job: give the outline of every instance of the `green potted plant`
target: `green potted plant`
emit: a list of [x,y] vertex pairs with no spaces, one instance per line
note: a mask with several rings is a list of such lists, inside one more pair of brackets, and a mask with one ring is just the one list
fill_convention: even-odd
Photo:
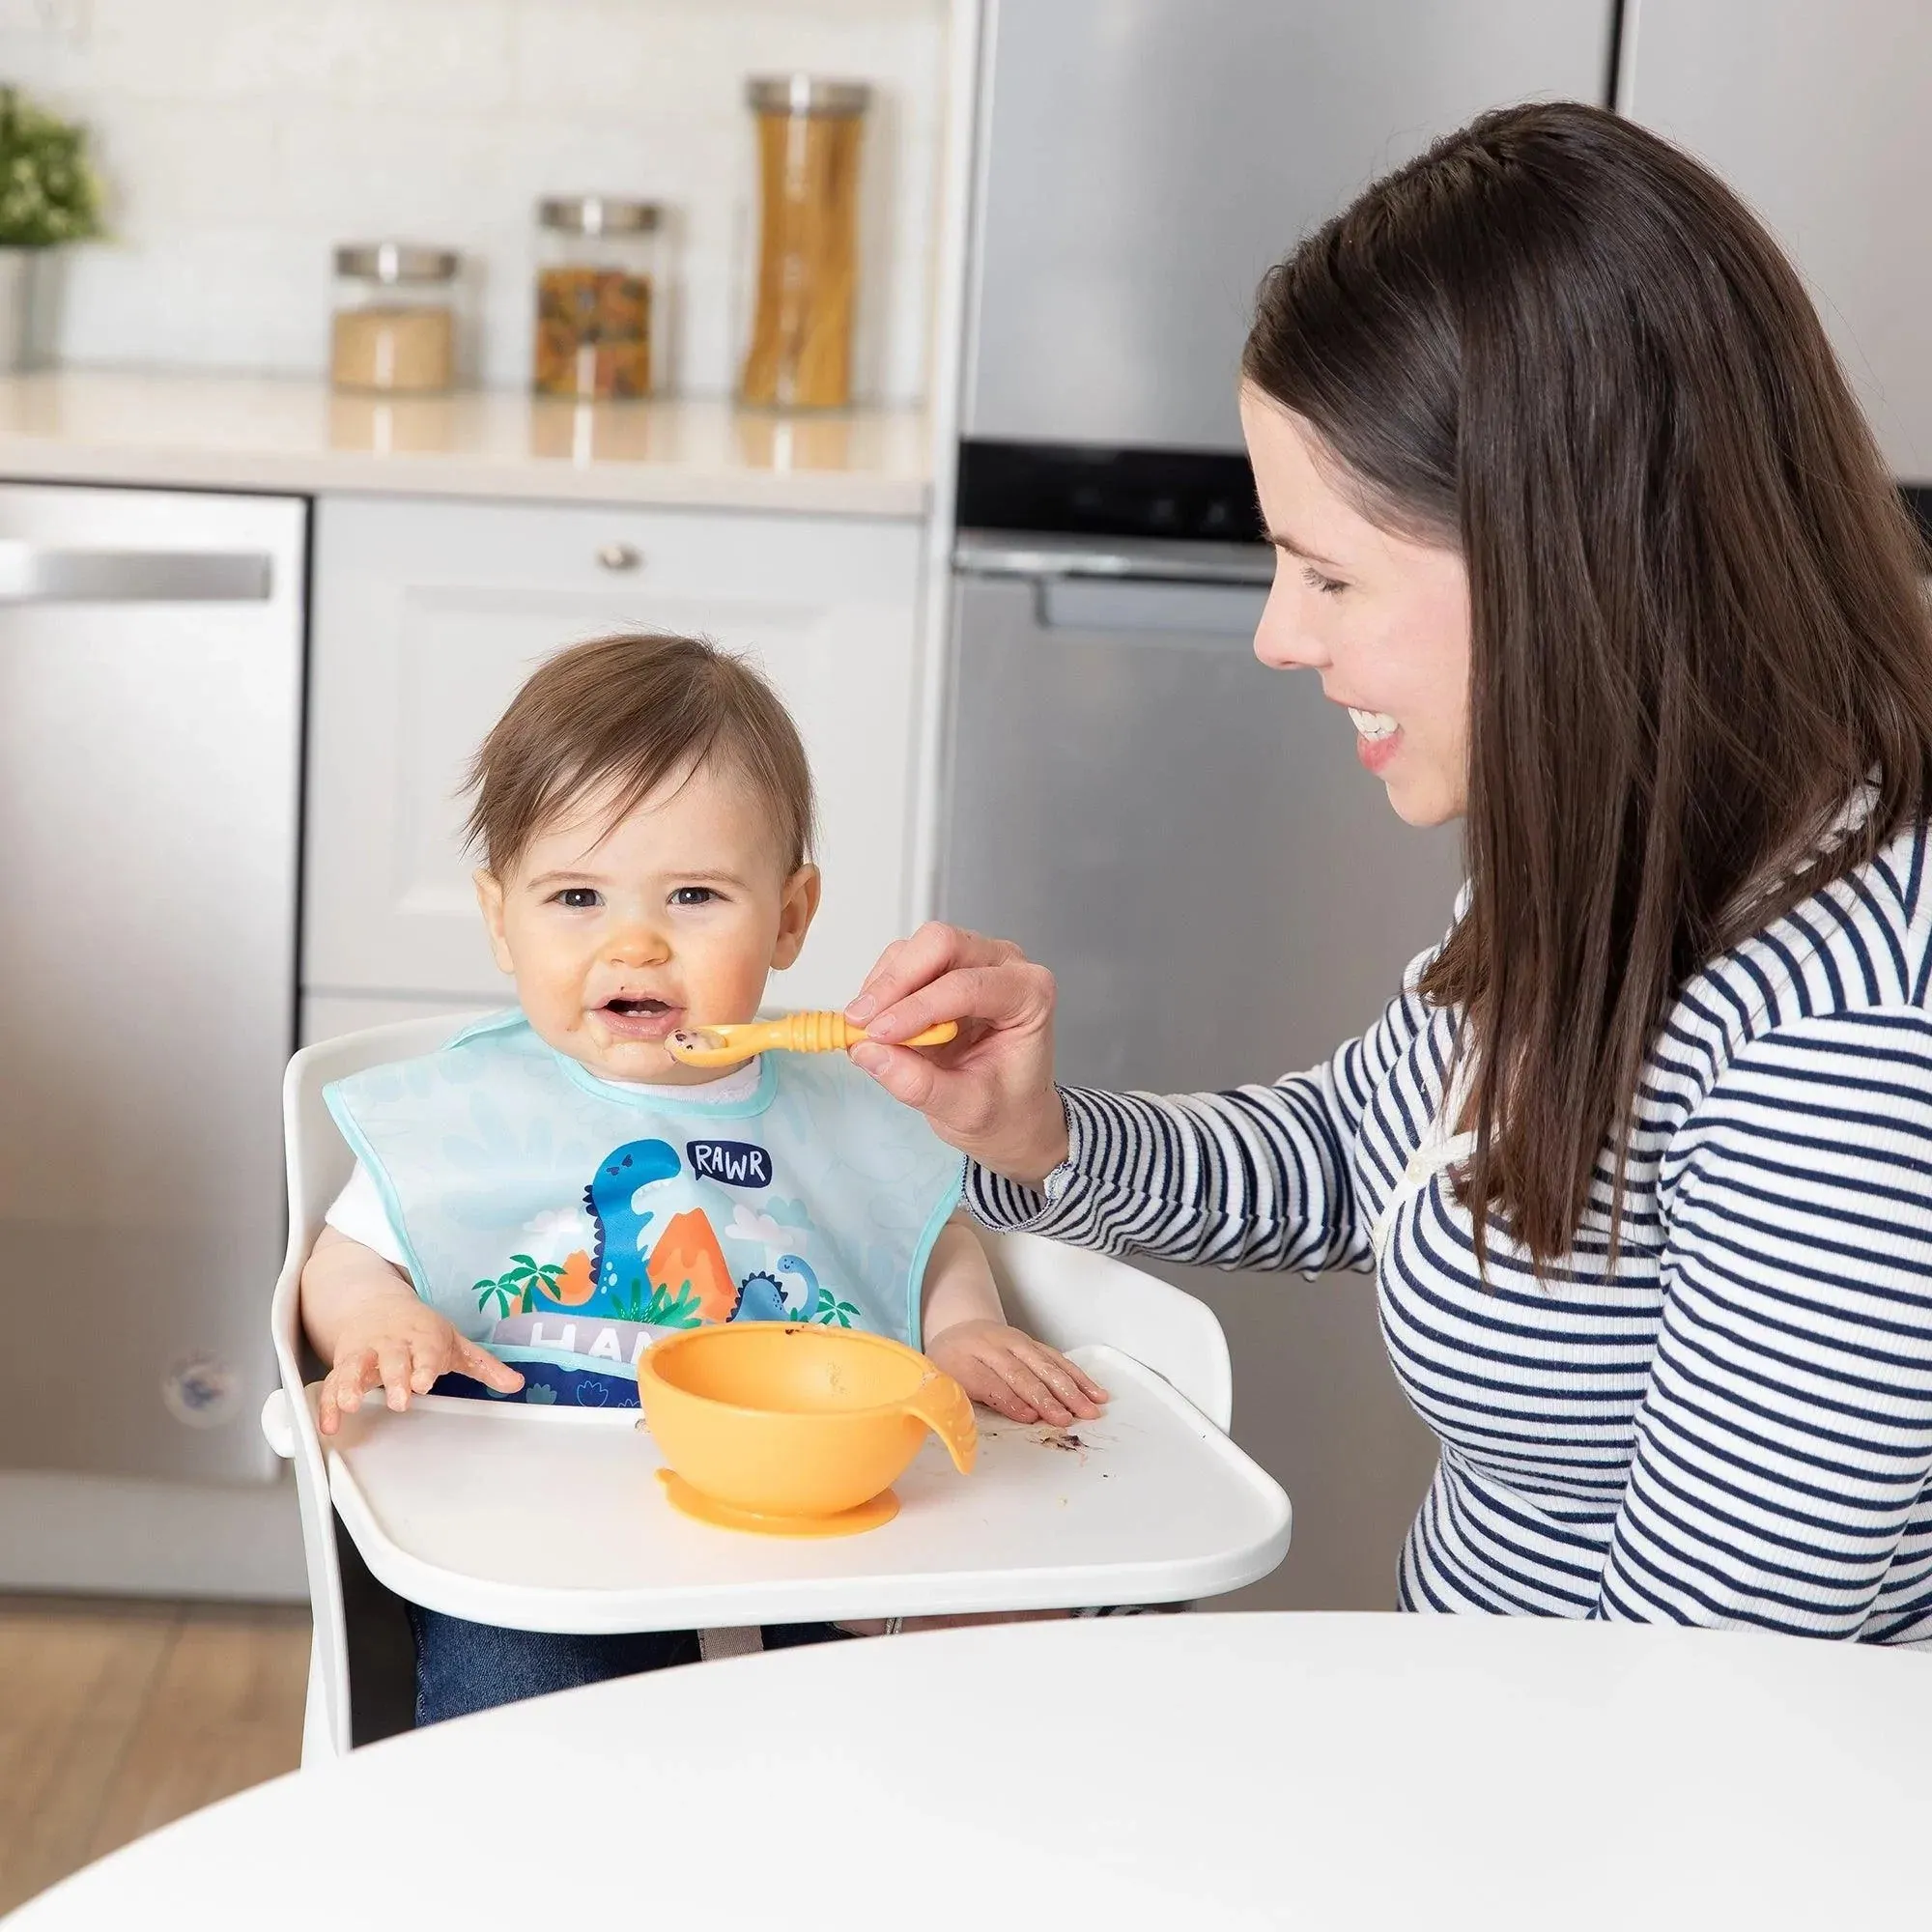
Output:
[[85,129],[43,111],[10,87],[0,87],[0,368],[18,368],[44,354],[52,339],[60,249],[65,245],[101,235],[99,185],[87,158]]

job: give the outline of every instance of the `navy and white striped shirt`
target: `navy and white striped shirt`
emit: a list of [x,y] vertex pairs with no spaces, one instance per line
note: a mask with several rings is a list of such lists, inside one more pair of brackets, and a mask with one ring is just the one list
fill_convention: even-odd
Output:
[[1713,963],[1684,987],[1662,1029],[1637,1098],[1615,1273],[1606,1275],[1612,1164],[1605,1148],[1571,1257],[1543,1282],[1492,1224],[1486,1290],[1437,1129],[1456,1017],[1415,994],[1422,959],[1374,1029],[1309,1072],[1226,1094],[1168,1097],[1065,1091],[1073,1177],[1056,1204],[969,1164],[966,1200],[983,1220],[1110,1252],[1233,1267],[1377,1272],[1382,1329],[1402,1386],[1442,1443],[1439,1467],[1401,1556],[1399,1595],[1405,1608],[1732,1625],[1932,1647],[1932,853],[1922,825]]

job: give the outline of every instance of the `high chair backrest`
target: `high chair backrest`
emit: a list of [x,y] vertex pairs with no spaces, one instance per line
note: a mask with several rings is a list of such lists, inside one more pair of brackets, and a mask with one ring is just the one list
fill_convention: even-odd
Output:
[[295,1470],[314,1628],[303,1762],[346,1753],[351,1744],[348,1657],[332,1510],[321,1442],[304,1393],[298,1302],[299,1275],[331,1203],[348,1179],[355,1163],[322,1098],[326,1085],[370,1066],[418,1057],[443,1044],[473,1017],[467,1013],[412,1020],[371,1029],[305,1047],[293,1058],[284,1075],[283,1101],[289,1236],[284,1264],[272,1297],[270,1321],[282,1389],[265,1412],[265,1427],[278,1450],[291,1457]]

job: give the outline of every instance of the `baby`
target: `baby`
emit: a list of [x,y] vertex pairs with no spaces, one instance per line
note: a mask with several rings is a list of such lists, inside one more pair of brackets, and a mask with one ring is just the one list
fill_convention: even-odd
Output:
[[[430,1389],[536,1402],[636,1404],[636,1358],[658,1334],[709,1321],[774,1319],[863,1327],[919,1347],[980,1402],[1019,1422],[1094,1418],[1106,1394],[1058,1352],[1007,1324],[985,1255],[958,1213],[960,1159],[841,1055],[771,1055],[724,1071],[681,1065],[665,1045],[676,1029],[754,1017],[770,975],[798,959],[819,901],[810,770],[792,719],[757,672],[700,640],[623,635],[563,651],[531,676],[481,748],[470,777],[477,895],[497,964],[514,979],[519,1009],[473,1025],[437,1054],[336,1083],[327,1100],[358,1161],[301,1276],[301,1317],[328,1371],[318,1405],[325,1436],[377,1386],[392,1410]],[[488,1629],[414,1606],[419,1722],[697,1656],[695,1632],[586,1638]],[[814,1641],[837,1634],[819,1625],[768,1630],[767,1643]]]

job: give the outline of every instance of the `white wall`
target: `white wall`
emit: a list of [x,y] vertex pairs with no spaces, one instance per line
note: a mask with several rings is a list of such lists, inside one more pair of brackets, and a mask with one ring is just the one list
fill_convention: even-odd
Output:
[[483,379],[512,386],[526,382],[534,203],[539,194],[590,188],[641,194],[672,205],[682,297],[673,354],[679,385],[698,393],[729,388],[742,335],[753,186],[751,121],[741,87],[747,72],[796,70],[873,81],[859,374],[866,395],[902,403],[923,398],[929,328],[929,238],[942,130],[946,0],[0,0],[0,73],[89,125],[111,193],[112,242],[78,250],[71,268],[58,351],[66,362],[319,373],[325,361],[332,244],[388,236],[456,245],[480,257]]

